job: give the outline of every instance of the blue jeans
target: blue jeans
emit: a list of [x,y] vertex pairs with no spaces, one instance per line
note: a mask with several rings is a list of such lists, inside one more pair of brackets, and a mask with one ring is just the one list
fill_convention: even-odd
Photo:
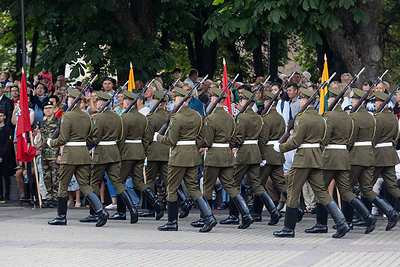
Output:
[[222,202],[228,203],[230,198],[229,197],[229,196],[226,191],[222,188]]
[[140,201],[140,199],[137,195],[134,189],[134,185],[132,179],[133,178],[128,178],[125,185],[130,196],[134,204],[135,205],[139,205]]
[[107,186],[109,191],[110,197],[116,197],[117,195],[117,193],[114,187],[113,187],[111,182],[106,172],[105,175],[105,176],[107,180]]

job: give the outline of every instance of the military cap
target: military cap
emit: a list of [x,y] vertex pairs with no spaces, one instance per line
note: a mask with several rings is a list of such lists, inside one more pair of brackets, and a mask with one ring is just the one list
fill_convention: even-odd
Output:
[[105,101],[109,100],[111,97],[110,95],[104,92],[100,91],[99,90],[96,94],[98,99]]
[[[154,93],[154,97],[159,100],[164,96],[164,93],[161,91],[156,90]],[[163,99],[163,102],[167,102],[171,100],[170,99],[169,95],[165,95],[167,96]]]
[[165,90],[164,89],[160,81],[156,80],[154,80],[152,84],[152,86],[154,86],[156,90],[161,91]]
[[218,97],[222,95],[220,94],[223,94],[223,98],[224,98],[228,97],[227,93],[222,91],[222,90],[216,87],[211,87],[210,90],[212,92],[212,96]]
[[176,92],[176,96],[184,97],[188,95],[188,91],[187,91],[184,89],[179,87],[175,87],[174,90]]
[[[270,100],[276,95],[271,92],[264,92],[265,98],[264,96],[264,100]],[[278,100],[281,98],[278,96],[277,100]]]
[[366,93],[364,91],[356,88],[351,89],[353,90],[353,96],[351,97],[359,99]]
[[333,87],[331,87],[328,89],[329,93],[329,97],[334,97],[338,96],[341,92],[342,91],[338,89]]
[[305,88],[301,88],[299,89],[300,93],[300,96],[305,98],[309,98],[313,96],[314,92],[309,90]]
[[137,96],[138,95],[128,90],[124,90],[123,92],[124,96],[124,98],[132,99],[133,101]]
[[43,107],[49,106],[53,107],[54,106],[53,103],[54,102],[48,101],[44,103]]
[[376,97],[376,101],[385,101],[389,96],[388,94],[381,92],[374,92],[374,96]]
[[251,92],[247,90],[243,90],[242,95],[243,93],[243,98],[246,99],[250,99],[252,97],[253,93],[251,93]]
[[[68,89],[68,96],[73,97],[71,98],[76,98],[78,97],[80,93],[77,89],[73,88],[69,88],[71,89]],[[80,99],[83,99],[83,93],[80,97]]]

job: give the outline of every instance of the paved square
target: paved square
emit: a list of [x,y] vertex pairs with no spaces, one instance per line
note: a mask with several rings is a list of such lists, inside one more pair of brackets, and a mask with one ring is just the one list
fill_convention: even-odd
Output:
[[[28,207],[0,207],[0,257],[3,266],[78,266],[82,265],[95,266],[116,266],[120,265],[137,266],[308,266],[400,266],[400,231],[399,226],[388,232],[385,231],[386,219],[379,219],[375,231],[367,235],[363,233],[364,228],[356,228],[340,240],[330,238],[334,232],[333,228],[327,234],[305,235],[304,229],[313,225],[315,221],[314,215],[306,215],[296,228],[296,239],[278,239],[273,237],[272,232],[283,227],[283,219],[275,226],[267,226],[268,216],[264,215],[264,222],[254,223],[249,229],[240,230],[235,226],[224,226],[219,224],[209,233],[199,233],[197,229],[190,226],[191,221],[197,220],[199,212],[195,209],[187,218],[179,220],[179,232],[159,232],[156,227],[166,222],[166,216],[159,221],[152,218],[140,218],[138,223],[132,225],[128,221],[109,221],[105,227],[97,228],[92,224],[79,223],[78,218],[87,216],[89,209],[68,209],[68,226],[49,226],[46,221],[56,216],[56,209],[32,209]],[[227,212],[215,211],[217,220],[221,220],[227,216]]]

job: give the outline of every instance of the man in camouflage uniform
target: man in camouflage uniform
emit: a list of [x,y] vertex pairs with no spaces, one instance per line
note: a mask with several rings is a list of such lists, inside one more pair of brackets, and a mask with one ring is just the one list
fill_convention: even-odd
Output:
[[59,154],[59,148],[52,148],[47,145],[46,140],[51,137],[53,133],[58,127],[59,120],[53,113],[53,103],[50,101],[44,104],[44,114],[45,116],[41,125],[40,130],[41,137],[42,143],[42,163],[43,179],[47,192],[43,202],[42,207],[47,208],[53,208],[57,206],[58,176],[60,166],[57,162],[57,158],[62,154]]

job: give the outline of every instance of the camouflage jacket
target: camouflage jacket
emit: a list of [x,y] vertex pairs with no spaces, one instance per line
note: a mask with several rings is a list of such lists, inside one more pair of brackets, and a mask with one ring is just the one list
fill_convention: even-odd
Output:
[[44,120],[41,124],[40,129],[42,144],[42,158],[45,159],[50,160],[54,160],[58,157],[59,148],[52,148],[47,145],[47,139],[51,137],[53,133],[57,128],[59,121],[59,119],[55,116],[53,116],[52,120],[48,121],[49,120]]

